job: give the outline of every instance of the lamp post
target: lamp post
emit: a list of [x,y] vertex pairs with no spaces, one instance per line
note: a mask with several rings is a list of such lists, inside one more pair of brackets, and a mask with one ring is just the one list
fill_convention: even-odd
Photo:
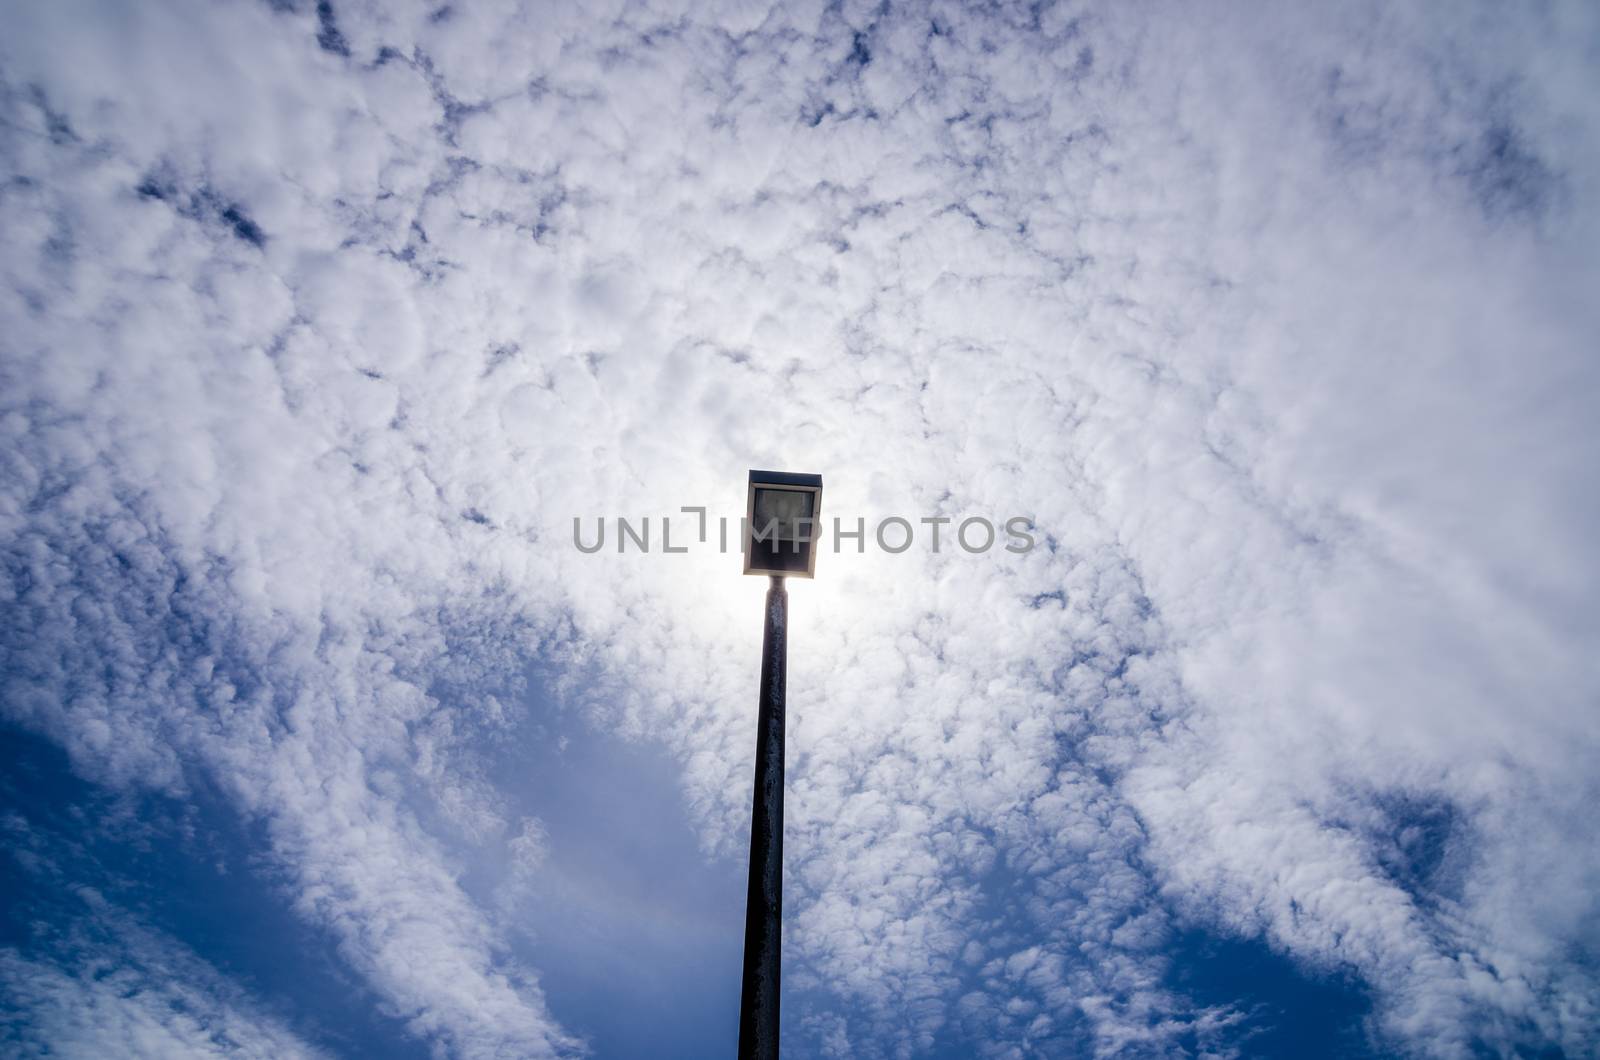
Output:
[[738,1055],[741,1060],[778,1060],[779,1032],[787,634],[786,576],[813,578],[816,558],[816,528],[820,515],[821,476],[752,470],[749,475],[743,573],[768,576],[759,699]]

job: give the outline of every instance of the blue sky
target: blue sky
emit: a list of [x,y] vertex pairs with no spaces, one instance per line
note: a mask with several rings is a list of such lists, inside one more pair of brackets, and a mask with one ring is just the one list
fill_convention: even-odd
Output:
[[[0,823],[5,836],[0,1042],[20,1056],[725,1056],[735,1037],[762,589],[716,546],[716,520],[740,516],[750,467],[822,473],[825,513],[868,535],[821,554],[816,581],[792,585],[783,1035],[791,1057],[1580,1056],[1600,1034],[1600,895],[1597,432],[1600,263],[1600,23],[1592,6],[1043,4],[332,2],[71,2],[0,6]],[[1033,550],[959,548],[956,526],[1019,517],[1037,531]],[[614,548],[621,517],[653,526],[650,553]],[[898,553],[872,536],[887,518],[916,528]],[[573,523],[613,530],[600,552],[574,547]]]
[[[535,756],[508,747],[492,772],[538,811],[565,855],[564,878],[542,894],[513,949],[539,961],[552,1011],[591,1045],[595,1055],[693,1057],[731,1053],[736,1045],[744,867],[727,859],[705,860],[678,799],[670,759],[577,725],[560,751],[547,742]],[[335,947],[287,912],[248,835],[214,794],[182,801],[151,797],[133,800],[76,778],[58,747],[9,728],[4,813],[15,848],[58,858],[51,875],[8,867],[4,944],[25,959],[53,959],[61,931],[95,922],[91,908],[59,886],[64,878],[97,891],[206,963],[274,1003],[277,1014],[307,1040],[346,1056],[428,1056],[428,1048],[341,966]],[[1257,942],[1192,930],[1170,940],[1170,984],[1208,1003],[1233,1005],[1248,1013],[1247,1048],[1258,1055],[1370,1056],[1361,1028],[1371,1006],[1360,986],[1335,973],[1309,972]],[[791,1012],[836,1007],[826,989],[790,993]],[[925,1055],[957,1057],[971,1052],[959,1035],[945,1035]],[[1000,869],[989,886],[998,891],[1016,886],[1012,874]]]

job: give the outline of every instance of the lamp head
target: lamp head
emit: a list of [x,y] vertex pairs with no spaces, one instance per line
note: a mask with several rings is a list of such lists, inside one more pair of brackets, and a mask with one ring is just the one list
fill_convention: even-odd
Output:
[[751,470],[749,476],[744,548],[744,574],[814,578],[820,519],[821,475]]

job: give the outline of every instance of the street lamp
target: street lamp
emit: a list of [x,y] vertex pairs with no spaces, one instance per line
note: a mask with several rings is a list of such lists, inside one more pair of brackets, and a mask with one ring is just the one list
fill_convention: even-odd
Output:
[[758,717],[738,1055],[741,1060],[777,1060],[779,1039],[782,860],[786,667],[787,576],[811,578],[815,572],[822,479],[817,475],[750,470],[749,475],[743,573],[770,576],[766,603]]

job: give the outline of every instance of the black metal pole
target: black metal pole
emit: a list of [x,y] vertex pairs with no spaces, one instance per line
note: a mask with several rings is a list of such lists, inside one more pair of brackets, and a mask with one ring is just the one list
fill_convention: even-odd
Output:
[[778,1060],[779,1032],[783,810],[784,793],[787,595],[782,576],[772,576],[766,601],[754,785],[738,1057],[742,1060]]

